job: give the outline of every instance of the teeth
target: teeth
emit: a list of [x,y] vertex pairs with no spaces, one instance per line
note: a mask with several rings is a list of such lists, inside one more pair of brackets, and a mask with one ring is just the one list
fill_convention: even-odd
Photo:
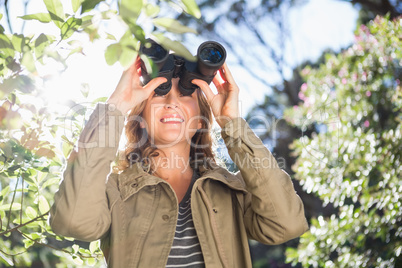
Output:
[[173,121],[178,122],[184,122],[184,120],[180,118],[164,118],[163,117],[162,122],[169,122]]

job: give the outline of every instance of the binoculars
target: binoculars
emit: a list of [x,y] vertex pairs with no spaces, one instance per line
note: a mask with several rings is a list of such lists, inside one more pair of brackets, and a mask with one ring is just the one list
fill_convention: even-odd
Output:
[[[168,51],[151,39],[147,39],[146,44],[142,43],[140,49],[140,53],[148,56],[153,61],[157,68],[158,72],[157,77],[164,77],[168,80],[155,89],[155,93],[159,95],[165,95],[170,91],[172,84],[171,79],[179,77],[179,89],[182,95],[190,95],[199,87],[190,82],[194,79],[200,79],[210,84],[217,72],[225,62],[226,56],[226,51],[222,45],[213,41],[208,41],[201,44],[197,51],[196,62],[186,60],[182,57],[175,54],[170,54]],[[146,84],[153,78],[151,74],[148,73],[144,63],[141,60],[141,74],[143,79],[143,83]]]

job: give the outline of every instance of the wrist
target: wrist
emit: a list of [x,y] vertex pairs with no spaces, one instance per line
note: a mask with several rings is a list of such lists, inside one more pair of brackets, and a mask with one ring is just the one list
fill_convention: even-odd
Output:
[[219,126],[223,129],[227,123],[228,123],[234,119],[235,118],[237,117],[225,116],[217,116],[219,117],[215,117],[215,119]]
[[124,109],[119,101],[116,100],[111,97],[112,98],[110,98],[105,102],[112,107],[113,107],[113,109],[119,110],[123,115],[127,115],[125,114],[129,111],[126,109]]

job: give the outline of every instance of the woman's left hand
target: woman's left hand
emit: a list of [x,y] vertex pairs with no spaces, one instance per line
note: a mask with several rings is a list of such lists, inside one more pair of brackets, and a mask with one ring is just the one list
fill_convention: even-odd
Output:
[[239,116],[239,110],[238,106],[239,96],[239,89],[237,85],[234,80],[232,75],[228,68],[226,62],[224,64],[214,78],[213,82],[217,89],[218,93],[214,94],[209,86],[205,81],[198,79],[192,80],[192,83],[200,87],[206,96],[213,113],[218,124],[219,124],[222,129],[226,123],[231,120]]

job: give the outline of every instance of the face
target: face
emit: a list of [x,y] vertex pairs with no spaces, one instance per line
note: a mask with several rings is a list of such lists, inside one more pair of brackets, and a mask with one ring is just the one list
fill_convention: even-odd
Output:
[[185,142],[189,144],[196,131],[202,127],[200,115],[200,109],[198,103],[197,93],[195,90],[192,95],[186,96],[182,95],[178,88],[179,77],[172,79],[172,88],[165,96],[157,95],[153,92],[149,98],[143,112],[143,120],[140,126],[146,129],[152,141],[158,148],[169,147],[176,144]]

